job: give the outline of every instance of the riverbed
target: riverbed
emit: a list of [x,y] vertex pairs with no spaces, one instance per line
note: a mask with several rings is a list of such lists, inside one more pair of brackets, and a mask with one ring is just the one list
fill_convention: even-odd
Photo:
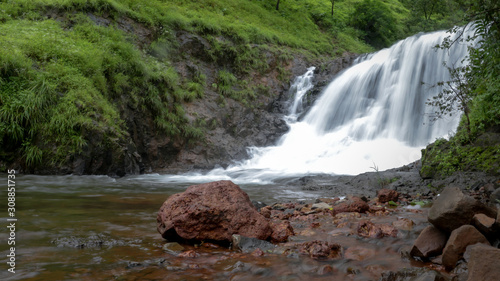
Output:
[[[390,216],[364,216],[351,219],[350,226],[339,230],[332,222],[332,217],[319,215],[315,222],[322,226],[310,231],[310,223],[293,223],[296,234],[290,239],[292,243],[317,239],[341,244],[346,249],[357,250],[362,257],[329,261],[319,261],[292,252],[284,253],[268,253],[258,256],[212,245],[208,246],[184,245],[184,252],[194,250],[193,257],[182,257],[177,254],[165,252],[162,248],[166,241],[156,231],[156,214],[161,205],[170,195],[184,191],[192,183],[175,181],[171,177],[153,174],[118,178],[103,176],[48,176],[18,175],[16,179],[16,274],[8,272],[5,263],[9,247],[5,230],[1,234],[1,252],[5,269],[0,274],[1,280],[324,280],[336,276],[353,280],[377,280],[381,273],[413,266],[411,261],[401,257],[401,252],[410,245],[420,229],[426,224],[425,209],[417,212],[402,208],[392,211]],[[241,184],[242,189],[248,193],[251,199],[269,204],[277,202],[312,202],[317,198],[332,198],[343,194],[333,194],[330,190],[305,191],[293,186],[288,186],[284,180],[282,184]],[[389,223],[402,218],[410,219],[414,223],[411,230],[400,230],[397,237],[387,237],[380,239],[361,238],[355,234],[356,220],[368,219],[376,223]],[[325,276],[321,272],[326,265],[334,270]],[[2,221],[7,222],[6,211]]]

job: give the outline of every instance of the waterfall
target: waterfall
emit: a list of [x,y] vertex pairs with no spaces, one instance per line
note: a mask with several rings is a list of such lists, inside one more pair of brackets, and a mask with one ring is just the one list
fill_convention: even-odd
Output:
[[309,86],[313,73],[312,67],[302,76],[297,78],[296,82],[302,81],[301,87],[295,86],[297,91],[288,119],[290,131],[282,137],[276,146],[249,148],[250,159],[224,169],[216,169],[205,175],[209,179],[231,179],[237,182],[263,182],[282,177],[297,176],[314,173],[343,174],[356,174],[377,169],[383,170],[408,164],[420,158],[420,149],[437,138],[446,136],[457,127],[459,119],[458,114],[430,123],[428,114],[435,110],[426,105],[426,101],[441,90],[437,87],[431,87],[438,82],[449,80],[449,72],[445,66],[457,67],[464,63],[467,53],[467,44],[456,43],[448,50],[433,48],[450,35],[444,31],[427,34],[420,34],[398,42],[391,47],[358,59],[353,66],[339,74],[326,88],[301,121],[297,121],[297,110],[300,110],[302,98]]
[[285,118],[290,122],[295,122],[300,114],[303,110],[303,99],[306,93],[314,86],[312,82],[313,77],[314,73],[315,67],[308,68],[306,73],[300,76],[296,77],[290,88],[290,92],[294,93],[293,96],[293,102],[289,110],[289,115]]

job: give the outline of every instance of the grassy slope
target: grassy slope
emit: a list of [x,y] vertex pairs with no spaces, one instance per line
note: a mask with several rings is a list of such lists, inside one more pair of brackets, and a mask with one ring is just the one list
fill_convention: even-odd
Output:
[[[261,58],[264,50],[272,53],[284,60],[289,60],[299,53],[306,57],[330,59],[347,52],[360,53],[372,51],[372,47],[359,40],[359,31],[349,26],[355,4],[362,0],[336,1],[334,15],[330,16],[331,2],[326,0],[292,0],[282,1],[279,12],[275,10],[275,1],[221,0],[190,1],[186,0],[19,0],[0,2],[0,147],[0,162],[7,163],[21,159],[28,168],[42,163],[54,166],[63,165],[74,155],[84,151],[93,137],[106,149],[117,151],[125,144],[129,133],[122,116],[124,107],[153,116],[155,127],[170,136],[184,138],[203,138],[203,131],[189,122],[184,113],[183,104],[203,96],[206,85],[203,73],[189,80],[182,78],[174,67],[172,55],[177,47],[175,33],[180,30],[202,36],[214,47],[208,52],[215,64],[228,55],[234,60],[231,68],[221,67],[218,90],[221,95],[243,101],[249,96],[256,98],[252,87],[236,93],[233,88],[237,82],[240,89],[248,84],[237,79],[247,79],[243,74],[268,68]],[[404,30],[403,22],[410,12],[398,0],[382,0],[397,20],[399,30]],[[285,72],[282,79],[290,79]]]

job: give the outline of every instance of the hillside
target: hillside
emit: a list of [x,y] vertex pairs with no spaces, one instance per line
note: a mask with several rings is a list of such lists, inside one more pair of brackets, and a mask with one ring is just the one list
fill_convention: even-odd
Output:
[[0,2],[0,167],[10,166],[28,173],[63,173],[120,175],[162,170],[170,171],[212,167],[245,157],[245,147],[249,145],[269,145],[288,129],[279,117],[282,111],[275,101],[286,100],[290,80],[313,64],[318,67],[319,79],[324,81],[348,65],[355,55],[383,47],[414,32],[451,26],[461,12],[460,7],[453,4],[448,12],[422,16],[419,7],[405,1],[344,0],[335,2],[331,15],[332,1],[282,1],[277,11],[274,1],[224,0],[192,1],[72,0],[23,0]]

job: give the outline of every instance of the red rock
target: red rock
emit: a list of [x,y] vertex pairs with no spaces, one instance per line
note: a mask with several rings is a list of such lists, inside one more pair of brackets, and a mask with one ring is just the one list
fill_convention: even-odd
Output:
[[271,217],[271,207],[269,206],[267,206],[262,208],[261,207],[260,212],[264,217],[269,218]]
[[398,232],[397,229],[392,226],[383,224],[379,225],[376,225],[370,221],[365,220],[358,222],[358,226],[357,231],[358,235],[362,237],[373,238],[381,238],[385,236],[389,236],[396,237]]
[[289,221],[283,221],[279,223],[272,222],[271,224],[272,232],[271,237],[271,241],[277,243],[287,242],[289,237],[294,235],[294,232],[292,226],[291,226]]
[[162,237],[168,240],[184,239],[225,241],[230,242],[233,233],[264,240],[268,239],[272,232],[268,220],[257,211],[251,202],[247,194],[231,181],[219,181],[191,186],[185,192],[170,196],[163,204],[158,213],[157,220],[157,228]]
[[190,251],[183,252],[178,255],[178,257],[185,258],[194,258],[199,256],[200,255],[193,250],[188,250]]
[[264,252],[259,248],[256,249],[250,254],[256,257],[264,256]]
[[481,243],[489,245],[488,241],[476,228],[471,225],[463,225],[452,232],[449,238],[443,251],[443,259],[442,257],[443,264],[446,268],[446,269],[450,270],[454,268],[458,260],[462,258],[467,246],[472,245],[477,243]]
[[389,189],[384,189],[386,188],[379,190],[377,193],[378,198],[380,203],[385,203],[391,201],[397,202],[398,200],[399,193],[397,191]]
[[500,249],[495,248],[484,244],[479,243],[479,244],[472,245],[467,247],[467,253],[469,254],[468,263],[468,269],[469,273],[467,281],[477,281],[496,280],[500,280]]
[[339,244],[331,243],[325,241],[313,240],[315,241],[305,242],[300,245],[299,251],[300,253],[309,255],[312,259],[333,259],[341,257],[341,247]]
[[424,258],[428,258],[434,256],[440,255],[446,244],[447,240],[447,235],[442,231],[438,229],[431,225],[426,227],[420,234],[416,240],[410,252],[411,256],[414,256]]
[[345,212],[353,212],[364,213],[369,210],[369,205],[359,197],[353,197],[349,199],[350,200],[340,202],[333,207],[333,213],[335,214]]

